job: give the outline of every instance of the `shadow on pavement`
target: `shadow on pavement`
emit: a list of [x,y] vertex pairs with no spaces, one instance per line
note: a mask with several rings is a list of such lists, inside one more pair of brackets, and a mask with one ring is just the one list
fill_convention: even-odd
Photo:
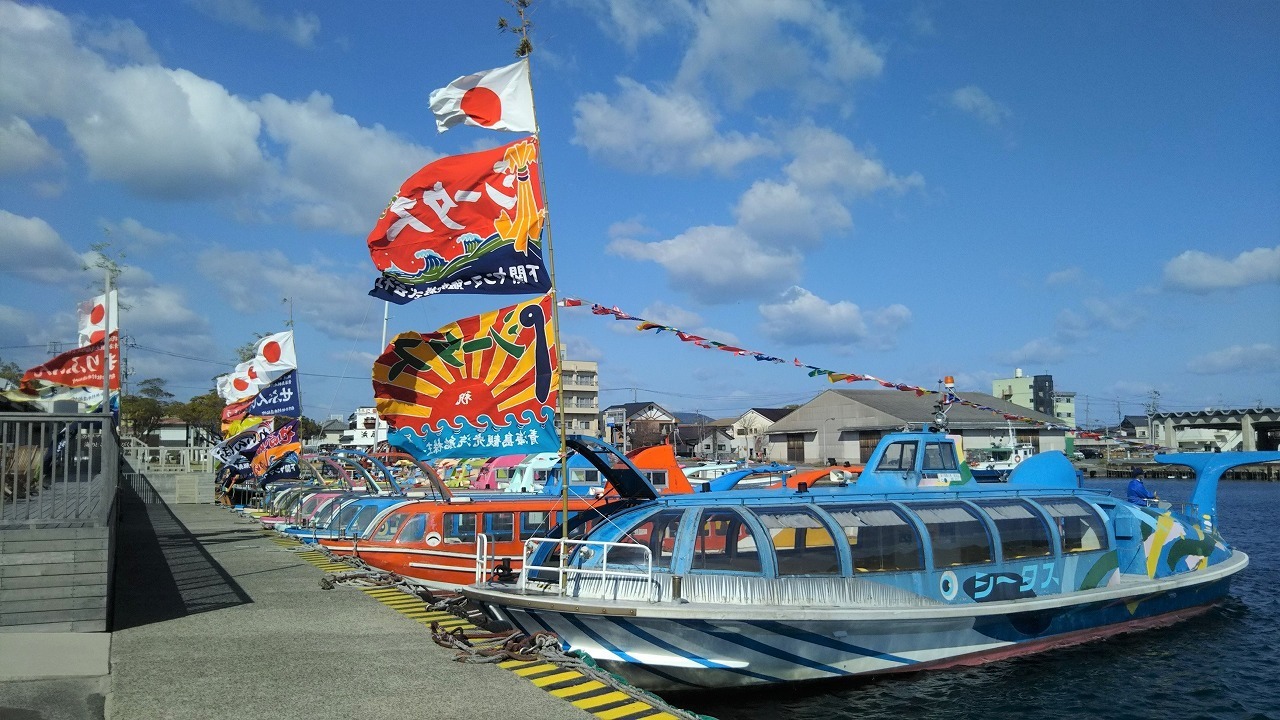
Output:
[[202,543],[228,542],[239,538],[211,539],[215,533],[192,534],[174,515],[142,475],[133,475],[130,482],[122,482],[119,489],[112,622],[112,630],[116,631],[252,602],[243,590],[206,551]]

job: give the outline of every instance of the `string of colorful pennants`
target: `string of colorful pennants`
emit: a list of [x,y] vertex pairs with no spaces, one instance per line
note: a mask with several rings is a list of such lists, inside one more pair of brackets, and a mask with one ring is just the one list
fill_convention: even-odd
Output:
[[[635,329],[640,332],[655,331],[658,335],[665,331],[671,332],[680,340],[703,349],[713,349],[731,353],[740,357],[750,357],[757,361],[778,364],[789,364],[804,369],[810,377],[824,377],[831,383],[874,382],[886,388],[906,392],[913,392],[918,396],[943,394],[943,392],[905,383],[897,383],[866,373],[840,372],[804,363],[796,357],[789,361],[783,358],[708,339],[672,326],[654,322],[624,312],[616,306],[610,307],[566,296],[560,303],[563,307],[589,306],[591,313],[598,316],[611,316],[617,320],[639,322]],[[945,404],[957,404],[996,414],[1009,421],[1016,421],[1050,429],[1075,430],[1067,425],[1045,423],[1026,416],[1008,413],[1002,410],[968,400],[947,391],[944,400]]]

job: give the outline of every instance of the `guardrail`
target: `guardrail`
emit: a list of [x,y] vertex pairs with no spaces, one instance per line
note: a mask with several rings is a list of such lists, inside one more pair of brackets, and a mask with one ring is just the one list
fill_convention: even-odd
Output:
[[[560,538],[531,538],[524,543],[520,579],[520,591],[525,592],[530,571],[549,571],[556,575],[561,595],[568,586],[568,581],[582,576],[597,577],[604,579],[622,579],[643,580],[647,586],[653,582],[653,568],[652,551],[648,546],[635,543],[626,543],[584,540],[568,540]],[[589,560],[594,554],[593,548],[598,548],[602,555],[599,568],[586,568],[569,566],[566,559],[561,559],[560,564],[548,566],[533,565],[530,561],[538,546],[543,544],[581,546],[579,553],[582,560]],[[627,570],[610,570],[609,565],[609,551],[617,548],[625,548],[631,551],[640,550],[644,558],[645,571]],[[562,548],[561,552],[567,555],[567,548]],[[637,563],[627,563],[629,567]]]
[[207,446],[162,447],[154,447],[142,445],[123,445],[121,449],[121,456],[138,471],[151,470],[177,472],[189,471],[202,472],[212,472],[214,468],[214,460],[210,453],[211,448]]
[[119,438],[108,416],[88,414],[1,413],[0,418],[0,529],[31,528],[62,524],[99,525],[108,522],[120,474]]

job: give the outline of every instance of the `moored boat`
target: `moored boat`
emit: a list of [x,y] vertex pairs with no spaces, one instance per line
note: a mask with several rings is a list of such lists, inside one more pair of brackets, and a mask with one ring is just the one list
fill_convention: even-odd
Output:
[[558,562],[559,533],[527,543],[523,574],[516,580],[479,582],[463,591],[494,615],[528,632],[556,632],[566,649],[581,651],[638,686],[658,690],[714,688],[816,680],[979,663],[1169,623],[1203,612],[1226,595],[1232,577],[1248,565],[1247,555],[1229,546],[1217,531],[1216,500],[1217,479],[1230,467],[1280,460],[1279,452],[1162,455],[1158,461],[1193,466],[1199,477],[1189,504],[1166,510],[1136,506],[1102,491],[1084,489],[1066,456],[1052,451],[1024,459],[1003,484],[979,484],[962,474],[953,439],[938,431],[892,433],[881,440],[861,475],[843,486],[662,496],[633,468],[615,468],[607,477],[621,495],[639,504],[613,506],[614,513],[581,540],[566,543],[567,563]]

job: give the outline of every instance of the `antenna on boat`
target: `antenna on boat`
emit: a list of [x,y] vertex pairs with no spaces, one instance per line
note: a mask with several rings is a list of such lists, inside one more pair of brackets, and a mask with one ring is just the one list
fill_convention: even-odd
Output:
[[934,417],[935,423],[942,432],[946,432],[948,428],[948,421],[947,414],[955,399],[954,390],[954,380],[953,376],[945,376],[939,381],[939,392],[941,396],[934,408],[935,412]]

